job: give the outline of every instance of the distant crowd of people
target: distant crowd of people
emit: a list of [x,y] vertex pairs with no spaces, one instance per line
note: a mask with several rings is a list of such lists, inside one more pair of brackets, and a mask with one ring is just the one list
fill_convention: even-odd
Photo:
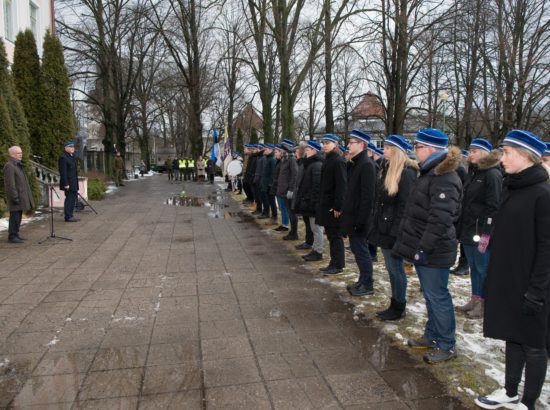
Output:
[[172,157],[167,158],[164,165],[168,176],[168,180],[172,182],[180,181],[208,181],[213,185],[216,168],[215,161],[199,156],[196,161],[190,157],[170,158]]
[[[511,130],[496,150],[487,139],[475,138],[465,150],[449,145],[448,135],[437,129],[423,129],[418,132],[413,145],[400,135],[387,135],[383,151],[372,144],[370,136],[361,130],[352,130],[346,147],[336,135],[326,134],[318,141],[304,142],[298,145],[286,138],[281,144],[261,144],[245,145],[243,189],[252,214],[277,226],[274,231],[285,233],[282,240],[299,241],[298,223],[301,218],[305,229],[304,241],[296,245],[296,249],[310,251],[302,257],[306,261],[323,261],[325,234],[329,244],[328,264],[319,270],[325,275],[340,275],[345,267],[344,241],[347,237],[359,271],[357,282],[346,288],[352,296],[367,296],[374,293],[373,261],[377,247],[381,249],[391,286],[390,306],[376,313],[381,321],[398,320],[406,315],[407,288],[406,263],[412,263],[420,281],[428,315],[422,337],[408,340],[409,348],[427,350],[423,360],[432,365],[456,358],[456,337],[455,310],[471,319],[484,318],[484,336],[506,341],[506,385],[488,396],[479,396],[475,402],[480,407],[489,409],[502,408],[534,409],[545,379],[550,337],[548,333],[550,317],[550,146],[534,134],[524,130]],[[459,244],[469,269],[471,281],[471,298],[465,305],[455,307],[448,286],[450,270],[455,263]],[[517,392],[524,367],[526,380],[521,402]]]

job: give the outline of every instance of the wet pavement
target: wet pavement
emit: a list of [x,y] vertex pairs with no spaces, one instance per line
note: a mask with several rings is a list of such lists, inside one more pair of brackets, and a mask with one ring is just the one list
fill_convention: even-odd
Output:
[[101,202],[92,203],[100,215],[81,213],[79,224],[65,224],[58,213],[55,218],[56,235],[72,238],[72,242],[52,240],[37,244],[50,234],[47,220],[22,227],[22,234],[29,239],[21,246],[9,245],[3,233],[0,246],[0,408],[45,409],[262,409],[466,409],[446,393],[445,387],[435,380],[425,366],[394,345],[367,320],[354,320],[350,306],[343,302],[335,291],[317,280],[318,275],[300,266],[298,256],[289,253],[280,241],[266,236],[252,218],[213,184],[169,184],[163,175],[132,183]]

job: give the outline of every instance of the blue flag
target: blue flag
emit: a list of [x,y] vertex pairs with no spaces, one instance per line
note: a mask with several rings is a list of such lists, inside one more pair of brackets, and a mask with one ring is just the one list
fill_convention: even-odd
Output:
[[219,147],[217,145],[217,131],[215,127],[213,130],[213,143],[211,151],[211,155],[210,159],[215,162],[216,162],[217,157],[216,156],[216,148],[217,146],[219,151]]

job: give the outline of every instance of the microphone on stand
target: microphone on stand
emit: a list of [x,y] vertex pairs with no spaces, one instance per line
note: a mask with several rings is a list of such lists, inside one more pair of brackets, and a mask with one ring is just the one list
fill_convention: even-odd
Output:
[[42,159],[42,157],[41,156],[33,155],[32,156],[32,157],[38,159]]

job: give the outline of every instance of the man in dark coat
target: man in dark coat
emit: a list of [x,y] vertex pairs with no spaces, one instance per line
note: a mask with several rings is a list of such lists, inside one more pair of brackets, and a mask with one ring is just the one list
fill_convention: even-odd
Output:
[[258,157],[258,149],[256,144],[250,144],[249,147],[250,154],[246,168],[244,172],[244,180],[248,184],[250,191],[252,206],[251,210],[255,210],[256,204],[261,200],[256,196],[256,192],[254,184],[254,180],[256,168]]
[[242,172],[243,176],[242,183],[243,187],[246,197],[243,201],[243,203],[253,203],[254,199],[251,182],[249,178],[247,178],[247,173],[252,161],[253,156],[252,155],[252,146],[249,144],[244,144],[244,153],[243,168]]
[[10,213],[8,231],[8,242],[13,243],[22,243],[24,239],[19,236],[19,231],[22,218],[22,213],[35,207],[33,196],[31,190],[22,162],[23,151],[19,146],[14,146],[8,149],[8,160],[5,165],[3,170],[6,201]]
[[271,219],[277,219],[277,208],[275,202],[275,196],[271,194],[271,189],[274,182],[276,163],[274,152],[275,146],[272,144],[264,144],[264,160],[260,183],[260,193],[262,201],[262,214],[258,217],[261,219],[266,219],[270,217],[270,208],[271,210]]
[[66,222],[78,222],[78,219],[74,218],[73,214],[76,203],[79,188],[78,183],[77,163],[74,154],[74,141],[69,141],[64,144],[64,152],[58,161],[60,177],[60,189],[65,192],[64,211],[64,217]]
[[322,148],[318,142],[314,141],[309,141],[305,149],[305,157],[303,163],[303,176],[300,181],[296,194],[295,209],[296,213],[309,218],[309,225],[312,230],[314,238],[311,252],[302,258],[306,261],[317,261],[322,260],[323,246],[323,227],[315,223],[316,208],[319,200],[321,177],[321,171],[324,159],[321,152]]
[[116,152],[116,154],[114,160],[115,181],[115,185],[118,186],[125,186],[122,182],[123,177],[124,173],[124,160],[121,155],[120,152]]
[[213,184],[214,182],[215,175],[216,169],[216,163],[214,160],[210,159],[207,162],[206,170],[210,184]]
[[411,348],[434,349],[423,357],[426,362],[432,364],[442,362],[456,357],[455,348],[456,339],[455,334],[456,327],[453,302],[448,289],[449,270],[456,260],[457,244],[455,226],[459,214],[462,191],[462,184],[456,172],[461,160],[460,148],[452,147],[447,150],[448,136],[438,129],[423,129],[416,134],[415,151],[420,164],[420,175],[408,199],[400,230],[400,234],[393,248],[394,253],[406,259],[413,261],[418,275],[426,303],[428,317],[423,336],[418,339],[411,339],[407,342]]
[[342,210],[341,223],[343,233],[349,237],[350,245],[360,272],[358,281],[355,285],[347,288],[352,296],[361,296],[373,294],[373,267],[367,239],[375,197],[376,173],[376,166],[373,160],[367,156],[367,147],[371,137],[367,134],[358,130],[352,130],[348,144],[351,159],[349,163],[347,187]]
[[263,207],[263,203],[261,195],[261,184],[263,171],[265,163],[265,157],[263,153],[265,146],[262,144],[258,144],[258,155],[254,174],[253,183],[254,195],[256,199],[256,209],[252,214],[257,216],[262,215]]
[[277,196],[283,200],[287,210],[290,224],[290,232],[282,239],[289,240],[297,240],[298,238],[297,232],[298,220],[296,215],[292,207],[292,199],[297,181],[298,167],[298,163],[294,151],[296,147],[293,141],[284,138],[281,144],[286,153],[286,160],[281,165],[280,174],[278,179],[277,192]]
[[345,252],[340,223],[340,217],[342,213],[344,197],[347,182],[346,165],[338,150],[339,137],[333,134],[325,134],[320,140],[323,146],[323,150],[325,154],[325,162],[322,167],[320,200],[316,212],[316,223],[324,228],[329,241],[330,253],[330,261],[328,266],[319,270],[325,274],[332,275],[342,273],[345,266]]

